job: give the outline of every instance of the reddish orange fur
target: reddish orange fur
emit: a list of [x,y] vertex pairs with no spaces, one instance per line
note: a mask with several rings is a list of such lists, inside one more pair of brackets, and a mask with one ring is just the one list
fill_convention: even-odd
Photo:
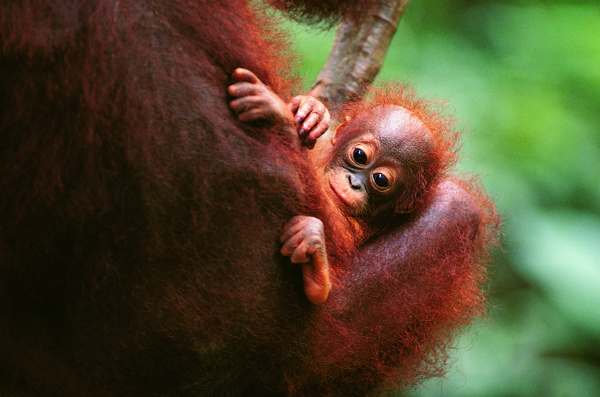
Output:
[[[491,224],[483,214],[487,198],[453,183],[439,189],[422,216],[386,234],[386,246],[393,243],[398,249],[382,249],[377,241],[364,247],[351,264],[347,260],[353,242],[328,206],[305,152],[273,131],[247,127],[228,110],[226,92],[234,68],[247,67],[284,97],[295,85],[285,74],[290,62],[280,35],[266,16],[241,0],[215,1],[22,0],[0,4],[0,73],[3,77],[0,104],[0,394],[27,396],[273,396],[364,395],[391,383],[398,373],[405,381],[428,371],[421,363],[444,347],[449,333],[479,310],[481,262],[476,259],[487,246]],[[309,304],[304,296],[299,269],[278,253],[281,228],[294,215],[302,213],[323,219],[335,282],[331,302],[317,308]]]

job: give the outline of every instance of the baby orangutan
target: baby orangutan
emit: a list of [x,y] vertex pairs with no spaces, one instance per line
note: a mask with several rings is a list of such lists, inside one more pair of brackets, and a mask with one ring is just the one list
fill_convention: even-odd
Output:
[[[455,158],[451,147],[456,137],[448,136],[449,132],[438,115],[431,114],[423,102],[415,99],[413,94],[401,86],[393,86],[383,90],[371,90],[371,100],[353,103],[346,107],[342,115],[344,121],[333,131],[328,131],[330,116],[324,105],[313,97],[303,96],[294,97],[287,105],[250,71],[238,68],[232,76],[237,82],[229,87],[229,94],[236,98],[229,103],[241,121],[268,121],[283,132],[296,134],[302,143],[310,149],[310,154],[327,196],[355,234],[358,247],[369,238],[384,231],[388,226],[402,223],[425,206],[429,192]],[[281,254],[290,257],[291,262],[302,264],[305,292],[309,300],[316,305],[324,303],[331,289],[322,221],[314,217],[299,215],[292,218],[286,225],[281,236]]]

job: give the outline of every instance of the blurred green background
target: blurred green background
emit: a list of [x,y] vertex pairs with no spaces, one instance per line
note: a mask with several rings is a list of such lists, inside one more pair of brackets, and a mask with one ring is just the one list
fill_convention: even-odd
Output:
[[[480,175],[503,215],[506,230],[502,251],[498,251],[489,288],[490,304],[489,316],[459,337],[447,378],[431,380],[406,394],[410,396],[600,396],[600,5],[597,0],[579,1],[541,1],[531,0],[475,1],[412,0],[404,15],[378,79],[399,79],[410,82],[426,97],[446,99],[464,130],[460,168]],[[308,86],[314,80],[327,56],[334,34],[292,25],[293,36],[304,63],[302,74]]]

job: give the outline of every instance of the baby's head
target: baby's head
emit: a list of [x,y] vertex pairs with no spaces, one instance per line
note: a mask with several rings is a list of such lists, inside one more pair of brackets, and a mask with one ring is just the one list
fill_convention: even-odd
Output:
[[430,104],[416,98],[413,92],[401,85],[392,85],[384,88],[372,89],[368,99],[348,105],[343,111],[344,120],[330,137],[329,142],[323,142],[315,149],[321,151],[317,157],[323,160],[322,170],[325,187],[330,195],[349,216],[363,219],[368,223],[375,219],[416,212],[425,204],[426,193],[445,173],[455,159],[454,146],[458,134],[450,129],[451,121],[441,116],[439,111],[432,111]]

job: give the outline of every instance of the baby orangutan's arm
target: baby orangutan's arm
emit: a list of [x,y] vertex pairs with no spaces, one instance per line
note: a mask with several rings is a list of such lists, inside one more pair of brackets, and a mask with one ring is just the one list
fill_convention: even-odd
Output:
[[234,71],[232,77],[237,82],[228,87],[228,93],[232,96],[236,98],[229,103],[230,107],[237,115],[239,120],[244,122],[265,121],[270,125],[281,128],[284,133],[296,134],[296,126],[294,122],[294,117],[288,105],[276,94],[267,86],[260,81],[256,75],[247,69],[239,68]]
[[310,96],[295,96],[288,105],[267,86],[261,82],[255,74],[246,69],[239,68],[234,71],[232,78],[237,82],[228,87],[228,93],[235,98],[230,103],[230,107],[237,115],[240,121],[246,122],[265,121],[270,125],[278,127],[284,133],[297,134],[301,142],[309,148],[313,148],[317,139],[329,129],[330,115],[323,103]]
[[318,218],[300,215],[292,218],[285,226],[282,234],[280,240],[283,244],[280,253],[285,256],[290,256],[291,262],[301,264],[305,291],[306,295],[310,302],[317,305],[323,304],[327,300],[331,287],[325,242],[323,224]]

